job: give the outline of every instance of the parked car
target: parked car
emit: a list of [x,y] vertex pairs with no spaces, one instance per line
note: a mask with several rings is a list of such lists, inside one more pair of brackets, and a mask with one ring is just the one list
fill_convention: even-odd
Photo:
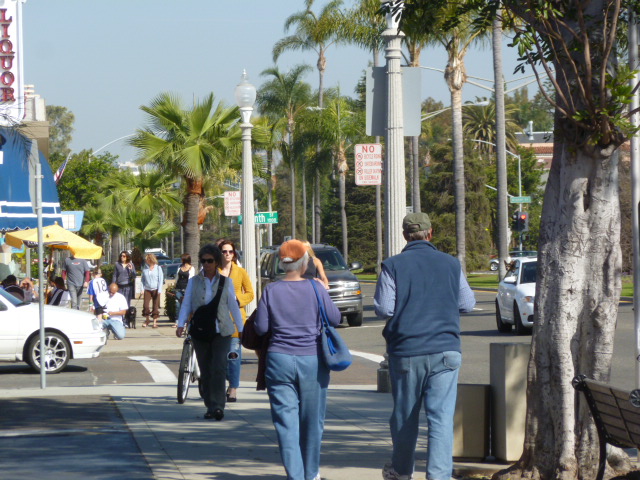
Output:
[[[106,335],[95,316],[87,312],[62,307],[45,305],[44,310],[45,332],[45,368],[47,373],[57,373],[63,370],[71,359],[97,358],[106,343]],[[39,305],[35,303],[25,303],[0,288],[0,362],[25,362],[38,372],[40,368]]]
[[[519,251],[513,251],[509,252],[509,257],[512,258],[530,257],[532,258],[537,257],[537,251],[523,251],[517,250]],[[497,271],[499,267],[499,260],[495,255],[490,261],[490,271]]]
[[[361,326],[363,321],[363,304],[361,287],[357,277],[350,271],[363,268],[360,262],[351,263],[348,267],[338,248],[324,244],[314,244],[312,247],[317,257],[322,261],[329,284],[329,295],[347,321],[349,326]],[[278,247],[263,248],[260,265],[261,285],[262,290],[268,284],[284,277],[284,271],[280,268],[279,261]]]
[[537,264],[537,258],[530,258],[522,257],[513,260],[503,279],[499,284],[495,302],[497,327],[500,332],[505,333],[510,332],[515,325],[516,334],[521,335],[531,333],[534,321],[534,306]]
[[181,262],[176,262],[178,263],[174,263],[162,264],[161,266],[165,280],[171,279],[175,279],[177,274],[178,269],[179,269],[182,264]]

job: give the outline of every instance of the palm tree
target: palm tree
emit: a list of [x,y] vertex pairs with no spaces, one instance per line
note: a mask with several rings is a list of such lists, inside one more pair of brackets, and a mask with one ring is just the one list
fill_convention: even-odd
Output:
[[[483,107],[477,106],[474,108],[465,108],[462,114],[464,138],[471,138],[475,140],[481,140],[495,144],[497,143],[496,116],[496,104],[493,102],[488,105]],[[518,147],[518,142],[515,134],[521,129],[510,117],[518,111],[516,104],[505,105],[505,125],[506,145],[508,150],[516,151]],[[486,144],[478,144],[477,149],[485,153],[494,152],[494,147]]]
[[204,183],[206,176],[218,169],[227,166],[231,158],[239,154],[241,137],[240,130],[237,124],[239,116],[238,107],[226,107],[222,102],[214,107],[214,97],[211,93],[201,102],[196,103],[191,109],[184,109],[179,98],[169,93],[162,93],[153,100],[150,105],[140,107],[147,115],[148,125],[143,129],[139,129],[134,137],[130,140],[130,144],[139,150],[138,162],[142,164],[150,163],[177,177],[181,177],[185,186],[183,225],[184,231],[184,251],[196,259],[200,244],[200,233],[198,222],[202,200],[205,196]]
[[[82,234],[92,237],[96,245],[103,246],[104,242],[104,236],[109,233],[110,226],[107,209],[92,206],[88,206],[85,210],[81,231]],[[99,266],[102,260],[98,258],[97,265]]]
[[329,150],[335,162],[339,181],[339,196],[341,216],[343,257],[348,261],[348,230],[346,210],[346,174],[348,170],[347,151],[352,149],[354,144],[361,138],[364,133],[362,129],[363,122],[350,111],[346,99],[338,94],[337,98],[331,100],[318,117],[319,121],[316,127],[316,132],[323,148]]
[[[323,98],[324,92],[324,73],[326,69],[326,52],[329,47],[341,39],[340,32],[344,24],[344,17],[339,9],[342,5],[342,0],[331,0],[317,15],[312,9],[315,0],[305,0],[305,10],[296,12],[285,20],[285,32],[295,25],[295,33],[280,40],[273,46],[273,55],[274,63],[287,50],[315,51],[318,55],[317,66],[319,76],[318,99],[318,106],[321,110],[324,106]],[[313,199],[314,223],[317,238],[313,241],[319,241],[320,235],[320,188],[318,171],[316,172]],[[306,226],[306,208],[304,213]]]
[[[300,79],[312,68],[307,65],[299,65],[294,67],[288,73],[281,73],[277,67],[268,68],[261,73],[262,76],[268,76],[273,77],[260,87],[257,97],[257,102],[260,108],[261,113],[268,117],[276,124],[283,125],[286,132],[286,144],[290,147],[293,142],[297,118],[301,112],[304,112],[310,101],[311,95],[311,87]],[[295,191],[295,161],[292,155],[288,155],[291,174],[291,181],[292,237],[296,238]]]

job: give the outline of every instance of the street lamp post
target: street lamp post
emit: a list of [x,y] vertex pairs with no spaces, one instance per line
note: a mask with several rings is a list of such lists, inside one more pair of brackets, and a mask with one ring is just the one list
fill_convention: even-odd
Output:
[[[253,288],[256,284],[256,251],[253,183],[251,133],[253,126],[250,122],[256,95],[256,89],[248,80],[246,70],[244,70],[240,82],[235,89],[235,97],[241,113],[242,119],[240,126],[242,133],[242,167],[241,206],[243,221],[243,226],[241,238],[245,261],[244,265]],[[251,312],[255,306],[253,300],[247,307],[247,312]]]
[[[404,35],[399,29],[400,14],[394,16],[390,11],[386,14],[387,28],[382,34],[386,42],[387,89],[386,161],[384,162],[385,194],[386,240],[385,244],[387,257],[400,253],[406,243],[402,235],[402,221],[406,213],[406,188],[404,146],[402,74],[400,62],[402,57],[401,42]],[[382,5],[388,0],[381,0]]]

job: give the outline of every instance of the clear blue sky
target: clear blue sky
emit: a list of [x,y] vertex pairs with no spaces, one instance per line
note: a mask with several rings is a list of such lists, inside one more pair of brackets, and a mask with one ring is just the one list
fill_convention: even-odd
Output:
[[[114,139],[130,134],[144,125],[144,117],[139,108],[162,91],[176,92],[188,103],[213,91],[216,98],[230,104],[235,103],[233,92],[244,67],[257,88],[264,80],[259,73],[272,66],[272,47],[277,40],[285,36],[284,21],[292,13],[303,9],[303,0],[252,0],[236,1],[206,0],[55,0],[28,0],[23,7],[24,57],[25,84],[32,84],[48,105],[65,106],[75,114],[75,130],[71,147],[75,151],[91,148],[96,150]],[[370,54],[354,47],[333,46],[329,51],[325,81],[327,87],[340,85],[342,92],[351,95],[359,78],[371,59]],[[493,77],[491,52],[489,46],[469,52],[466,59],[467,74],[489,79]],[[424,70],[423,75],[423,97],[432,97],[449,106],[449,94],[441,73]],[[316,89],[318,85],[315,53],[294,53],[283,54],[277,64],[283,72],[295,64],[306,63],[315,68],[305,79]],[[446,64],[446,55],[441,47],[422,52],[422,65],[443,69]],[[124,161],[133,159],[135,152],[120,140],[106,149]],[[505,46],[505,78],[514,80],[515,52]],[[464,101],[473,101],[476,96],[488,96],[489,92],[470,85],[465,87]],[[316,12],[327,1],[317,0]],[[352,5],[354,0],[345,0],[345,5]]]

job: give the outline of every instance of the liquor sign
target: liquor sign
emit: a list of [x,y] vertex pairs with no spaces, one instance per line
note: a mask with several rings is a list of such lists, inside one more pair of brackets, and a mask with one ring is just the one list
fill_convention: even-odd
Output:
[[22,38],[22,8],[23,0],[8,0],[0,3],[0,125],[14,125],[24,120],[25,106],[23,71]]
[[357,186],[381,185],[382,175],[382,148],[381,144],[358,144],[354,146],[355,162],[355,182]]
[[241,215],[241,191],[225,191],[224,194],[224,212],[225,216],[237,216]]

